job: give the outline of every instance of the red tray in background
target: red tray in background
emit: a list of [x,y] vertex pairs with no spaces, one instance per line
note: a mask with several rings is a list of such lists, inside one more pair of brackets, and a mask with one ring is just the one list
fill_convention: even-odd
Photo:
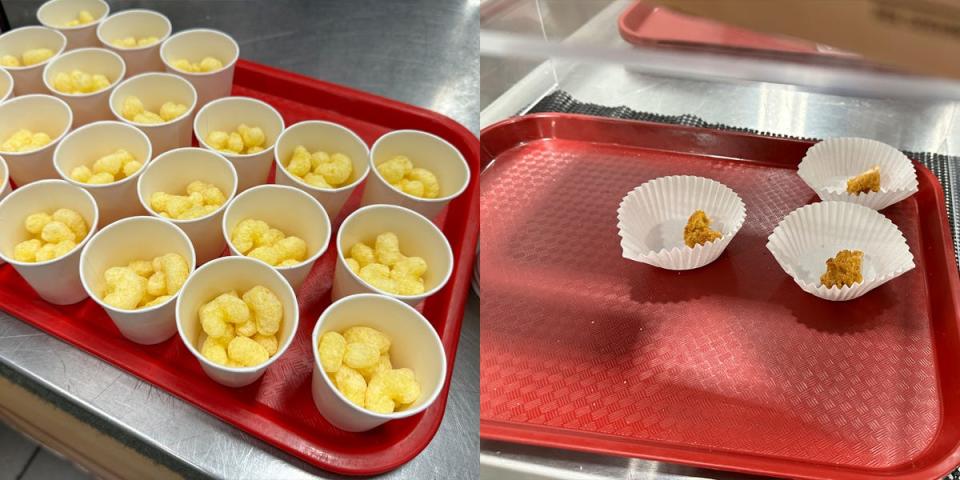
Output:
[[[883,211],[902,230],[915,257],[916,269],[856,300],[837,304],[804,293],[780,268],[765,246],[769,234],[786,213],[818,199],[795,172],[810,142],[680,126],[561,114],[541,114],[510,119],[485,129],[481,135],[482,163],[490,165],[481,178],[482,288],[480,427],[481,438],[651,459],[794,478],[848,479],[941,477],[960,463],[960,287],[944,204],[944,192],[930,170],[918,165],[919,193]],[[718,180],[739,192],[747,207],[746,223],[720,259],[703,268],[678,273],[622,259],[616,212],[623,195],[652,178],[675,174],[700,175]]]
[[[448,286],[422,303],[422,312],[436,329],[444,345],[449,365],[445,387],[434,405],[418,416],[388,423],[367,433],[349,433],[334,428],[323,419],[313,404],[310,384],[313,365],[311,333],[317,319],[328,304],[336,252],[334,245],[321,257],[298,293],[302,319],[294,341],[282,358],[269,368],[262,379],[249,386],[233,390],[210,381],[178,336],[156,346],[140,346],[124,339],[104,311],[90,299],[72,306],[56,307],[41,300],[9,265],[0,266],[0,307],[25,322],[77,346],[201,408],[215,416],[275,446],[321,468],[344,474],[375,474],[394,469],[416,456],[433,438],[443,417],[459,336],[479,227],[478,142],[475,136],[454,121],[435,113],[363,92],[241,60],[237,63],[233,94],[258,98],[276,107],[288,126],[306,119],[322,119],[340,123],[355,131],[369,145],[387,131],[404,128],[421,129],[445,138],[463,153],[473,173],[470,187],[452,203],[439,225],[450,242],[456,262]],[[359,205],[359,187],[333,225],[335,226]]]
[[686,46],[705,46],[730,49],[774,52],[812,56],[855,56],[850,53],[828,47],[820,47],[814,42],[761,33],[711,20],[674,12],[666,8],[645,3],[641,0],[630,5],[621,15],[618,22],[621,37],[630,44],[640,45],[658,43]]

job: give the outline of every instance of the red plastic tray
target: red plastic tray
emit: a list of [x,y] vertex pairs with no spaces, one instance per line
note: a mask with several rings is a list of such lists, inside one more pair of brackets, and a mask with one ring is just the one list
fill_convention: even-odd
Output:
[[661,43],[685,46],[704,46],[734,49],[740,49],[820,56],[849,56],[853,54],[834,49],[820,48],[812,42],[766,34],[732,26],[719,22],[674,12],[666,8],[648,4],[641,0],[630,5],[620,16],[618,24],[621,37],[629,43],[639,45],[654,43]]
[[[479,197],[477,179],[479,150],[477,138],[457,123],[438,114],[370,94],[241,60],[236,67],[233,94],[260,98],[277,108],[288,125],[307,119],[329,120],[348,126],[369,144],[391,129],[410,128],[428,131],[447,139],[464,154],[474,174],[472,182],[464,194],[453,201],[440,225],[451,245],[456,260],[449,285],[423,303],[422,311],[438,332],[446,350],[449,365],[446,385],[436,404],[418,416],[392,422],[367,433],[348,433],[334,428],[323,419],[312,402],[310,382],[313,364],[310,337],[317,318],[328,304],[336,252],[333,246],[322,256],[298,294],[301,310],[301,323],[291,346],[257,383],[238,389],[223,387],[210,380],[177,336],[157,346],[140,346],[124,339],[104,311],[90,299],[69,307],[57,307],[40,300],[9,264],[0,267],[0,308],[34,326],[79,347],[199,407],[233,425],[318,467],[344,474],[376,474],[396,468],[417,455],[434,436],[443,416],[457,346],[479,227]],[[334,225],[359,205],[359,187]]]
[[[941,476],[960,463],[960,285],[940,185],[930,171],[918,165],[919,193],[883,211],[904,232],[918,268],[853,302],[833,303],[805,294],[780,268],[764,246],[775,225],[791,210],[818,200],[795,172],[810,142],[679,126],[560,114],[541,114],[511,119],[485,129],[480,137],[484,163],[491,164],[481,178],[482,286],[480,429],[482,438],[645,458],[770,475],[821,479],[930,478]],[[686,272],[667,271],[621,258],[616,213],[621,198],[634,187],[654,178],[675,173],[713,177],[737,191],[747,206],[747,222],[722,256],[708,267]]]

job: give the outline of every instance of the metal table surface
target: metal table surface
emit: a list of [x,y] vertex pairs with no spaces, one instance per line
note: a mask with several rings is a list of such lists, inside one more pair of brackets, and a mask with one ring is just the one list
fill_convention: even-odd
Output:
[[[223,30],[236,37],[244,58],[367,91],[437,111],[478,132],[478,57],[477,6],[467,0],[450,1],[412,0],[384,2],[374,0],[326,1],[128,1],[110,0],[113,12],[128,8],[152,8],[169,16],[176,30],[204,26]],[[43,391],[59,405],[90,415],[90,422],[108,431],[127,433],[150,456],[182,468],[185,475],[231,478],[309,478],[329,475],[218,420],[158,388],[0,312],[0,371]],[[385,477],[389,478],[453,478],[476,477],[478,467],[479,305],[473,298],[467,307],[444,420],[436,437],[418,457]],[[41,1],[2,1],[13,26],[37,23],[34,14]]]
[[[905,92],[910,99],[891,91],[884,97],[832,92],[829,86],[817,90],[759,81],[723,81],[652,73],[641,66],[553,58],[536,66],[525,76],[511,81],[513,86],[486,105],[481,105],[481,123],[483,127],[526,110],[541,97],[556,89],[564,90],[578,100],[608,106],[626,105],[632,109],[668,115],[692,114],[711,122],[800,137],[859,136],[877,139],[907,150],[955,155],[960,154],[960,98],[923,98],[915,92]],[[564,479],[591,480],[613,478],[646,479],[710,478],[714,479],[755,478],[744,475],[638,459],[576,452],[560,449],[535,447],[505,442],[482,440],[480,446],[481,478]],[[616,18],[632,1],[620,0],[603,9],[564,40],[573,44],[622,48],[626,45],[617,32]],[[532,10],[536,4],[518,2],[517,8]],[[536,18],[536,12],[518,13],[517,17]],[[497,59],[485,54],[483,63],[495,63]],[[482,72],[485,90],[491,71]],[[502,58],[503,63],[516,63],[517,58]],[[562,2],[552,2],[556,12]]]

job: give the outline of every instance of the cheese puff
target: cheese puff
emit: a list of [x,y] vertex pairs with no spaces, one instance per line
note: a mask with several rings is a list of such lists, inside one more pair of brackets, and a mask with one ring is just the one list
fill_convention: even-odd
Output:
[[29,66],[41,63],[45,61],[53,56],[53,52],[51,49],[44,48],[30,49],[22,53],[23,66]]
[[171,195],[164,192],[154,192],[150,198],[150,205],[153,210],[158,212],[162,212],[166,211],[168,202],[171,196]]
[[412,162],[406,156],[398,155],[387,161],[376,166],[377,170],[386,181],[391,184],[395,184],[405,177],[413,168]]
[[124,38],[118,38],[114,39],[111,43],[115,46],[121,48],[133,48],[137,46],[137,41],[133,36],[129,36]]
[[37,250],[36,255],[36,262],[45,262],[56,258],[56,244],[50,243],[45,243]]
[[245,219],[237,224],[231,232],[231,242],[240,253],[244,254],[253,248],[256,240],[263,233],[270,228],[265,222],[253,219]]
[[352,173],[352,162],[346,155],[339,153],[335,153],[331,158],[331,162],[319,164],[314,172],[323,176],[330,185],[338,187],[346,183]]
[[302,177],[311,171],[311,156],[303,146],[296,146],[286,167],[289,172],[295,176]]
[[357,406],[364,407],[367,394],[367,387],[366,382],[362,375],[349,367],[344,366],[337,370],[333,377],[333,381],[337,388],[346,398]]
[[362,326],[355,326],[347,329],[342,333],[347,343],[361,343],[375,347],[380,354],[387,354],[391,346],[391,341],[388,336],[373,328]]
[[235,361],[244,367],[256,366],[266,362],[269,358],[268,352],[262,345],[247,337],[237,336],[232,339],[227,348],[227,354],[230,359]]
[[132,120],[139,123],[150,124],[157,124],[164,123],[164,120],[157,114],[153,112],[147,111],[137,114]]
[[316,151],[310,155],[311,165],[311,170],[317,173],[316,170],[319,165],[330,162],[331,158],[327,152],[320,151]]
[[204,182],[199,180],[195,180],[187,185],[186,190],[188,194],[198,193],[202,192],[206,187],[207,189],[208,184]]
[[75,90],[74,84],[70,76],[65,72],[61,72],[54,75],[53,85],[55,90],[66,93],[69,93]]
[[392,364],[388,354],[381,354],[378,362],[368,368],[357,370],[369,381],[376,374],[382,372],[392,370]]
[[55,258],[58,258],[67,254],[74,249],[78,245],[75,241],[67,239],[59,242],[55,245],[54,252]]
[[35,148],[33,149],[39,148],[48,144],[52,141],[49,135],[44,132],[35,132],[31,137],[31,145]]
[[364,407],[367,409],[377,413],[392,413],[396,405],[394,401],[386,390],[385,384],[383,378],[384,373],[378,373],[373,376],[367,386],[364,402]]
[[31,145],[32,138],[32,134],[29,130],[21,129],[15,132],[3,143],[2,148],[4,151],[13,152],[19,151]]
[[[251,127],[242,130],[239,128],[243,142],[246,148],[263,146],[266,141],[265,135],[263,131],[260,127]],[[241,127],[246,127],[246,125],[241,125]]]
[[24,224],[26,230],[32,234],[36,235],[40,234],[45,226],[49,223],[53,221],[53,218],[48,214],[44,212],[39,212],[30,215],[25,219]]
[[394,279],[396,287],[396,293],[400,295],[418,295],[425,292],[425,285],[423,279],[418,277],[406,276],[408,277],[403,277]]
[[149,301],[144,303],[143,307],[150,307],[162,304],[173,297],[169,295],[163,295],[155,298]]
[[402,369],[389,370],[381,373],[380,375],[384,382],[385,389],[398,404],[408,404],[412,403],[418,399],[421,393],[419,384],[416,379],[414,372],[408,368],[400,368]]
[[360,265],[358,261],[353,258],[346,258],[345,261],[347,265],[347,266],[353,273],[358,274],[359,274],[360,269]]
[[226,366],[228,362],[228,357],[226,347],[216,339],[208,336],[204,341],[201,348],[201,355],[212,362]]
[[213,300],[218,303],[225,314],[225,320],[230,323],[235,324],[245,324],[251,320],[251,313],[249,308],[245,302],[237,296],[236,292],[229,292],[220,295]]
[[100,158],[94,162],[92,171],[95,173],[109,173],[115,177],[121,170],[122,168],[123,159],[121,155],[114,154],[110,154]]
[[193,206],[193,202],[187,197],[176,195],[170,195],[166,197],[165,206],[166,206],[165,210],[172,218],[178,218]]
[[79,241],[86,237],[88,231],[88,227],[86,222],[80,214],[73,210],[65,208],[55,210],[51,218],[66,225],[75,235],[75,241]]
[[280,240],[275,244],[275,248],[279,251],[282,259],[289,260],[303,261],[307,255],[307,246],[304,240],[295,236],[289,236]]
[[191,73],[195,72],[194,66],[186,59],[179,59],[172,62],[172,66],[177,69],[184,72]]
[[111,83],[109,79],[105,75],[99,74],[94,74],[92,78],[93,80],[93,87],[92,91],[86,93],[93,93],[91,92],[102,90],[109,87]]
[[265,148],[261,146],[254,146],[248,148],[246,153],[248,154],[252,154],[260,152],[264,150],[265,150]]
[[252,317],[249,321],[236,327],[236,331],[237,335],[241,335],[247,337],[251,337],[257,334],[257,325],[255,320]]
[[256,342],[262,346],[267,351],[268,355],[272,357],[278,351],[279,343],[276,335],[264,336],[265,335],[256,334],[251,338]]
[[424,186],[421,182],[404,178],[394,185],[397,187],[403,192],[409,195],[417,197],[423,198],[425,190]]
[[208,145],[212,148],[219,150],[226,149],[229,138],[229,133],[222,131],[211,131],[207,136],[205,140]]
[[106,172],[102,172],[93,175],[88,179],[86,183],[91,184],[106,184],[115,182],[115,177],[111,174]]
[[198,315],[201,323],[201,327],[208,336],[215,337],[220,337],[228,334],[228,325],[225,313],[217,302],[211,301],[201,306]]
[[375,246],[374,247],[378,262],[391,267],[404,257],[400,251],[398,236],[392,232],[385,232],[377,236]]
[[362,369],[371,367],[378,363],[380,355],[378,349],[374,346],[364,343],[348,343],[346,347],[343,360],[344,364],[353,369]]
[[283,318],[283,307],[276,295],[264,286],[257,286],[244,293],[242,298],[250,308],[254,315],[257,325],[257,331],[262,335],[273,335],[279,330],[281,322]]
[[199,218],[204,216],[208,214],[209,212],[204,205],[195,205],[183,212],[176,218],[179,220],[186,220]]
[[177,118],[186,113],[187,106],[183,104],[179,104],[169,101],[162,104],[159,111],[159,115],[163,120],[168,122]]
[[311,172],[303,176],[303,181],[308,184],[315,187],[320,188],[332,189],[333,188],[322,175],[316,174]]
[[148,278],[147,289],[147,293],[154,296],[161,296],[167,294],[167,289],[165,275],[163,271],[156,271]]
[[226,202],[226,197],[223,191],[217,187],[210,184],[208,184],[201,192],[204,204],[210,206],[220,206]]
[[49,243],[57,243],[66,240],[76,241],[76,234],[68,227],[64,223],[54,220],[44,225],[40,235],[42,240]]
[[77,20],[81,25],[90,23],[94,21],[94,18],[90,12],[86,10],[81,10],[78,15]]
[[199,64],[199,70],[203,72],[212,72],[223,68],[223,63],[218,59],[211,57],[204,57]]
[[346,349],[347,343],[346,339],[339,333],[331,331],[323,333],[318,343],[318,352],[323,370],[330,373],[334,373],[340,369]]
[[361,242],[360,242],[351,247],[350,252],[350,257],[357,261],[361,268],[371,263],[376,263],[375,251],[367,245]]
[[128,120],[133,120],[138,115],[142,114],[145,110],[141,100],[135,96],[127,96],[124,100],[121,110],[122,116]]
[[391,293],[397,293],[396,281],[390,278],[389,267],[379,263],[371,263],[361,268],[359,274],[360,278],[370,285],[378,289]]
[[278,229],[274,228],[269,228],[260,235],[256,242],[258,246],[272,246],[276,245],[279,241],[285,238],[285,234]]
[[272,266],[276,266],[282,259],[281,253],[276,247],[270,246],[263,246],[255,248],[246,254],[246,256],[260,260]]
[[143,277],[149,278],[154,272],[152,261],[142,260],[134,260],[129,263],[128,267],[139,275]]
[[242,153],[244,149],[244,145],[242,137],[237,132],[231,132],[229,135],[226,148],[229,151],[235,153]]
[[3,55],[0,59],[0,65],[7,67],[20,67],[21,63],[20,59],[13,55]]
[[139,161],[133,160],[125,163],[122,168],[122,173],[124,178],[132,175],[136,173],[143,165]]
[[398,279],[406,277],[420,277],[427,271],[427,263],[422,257],[406,257],[396,262],[391,271],[391,278]]
[[74,180],[83,183],[87,183],[93,174],[89,167],[82,165],[71,170],[70,177]]
[[163,272],[165,278],[166,292],[169,295],[174,295],[179,291],[189,274],[189,267],[186,261],[182,256],[173,253],[169,253],[159,257],[159,268],[157,268],[157,262],[155,258],[154,265],[155,270]]
[[37,261],[36,256],[37,253],[43,245],[42,241],[38,239],[30,239],[17,244],[14,248],[13,258],[18,261],[23,262],[33,262]]
[[148,46],[157,43],[159,40],[159,38],[155,36],[148,36],[150,37],[145,37],[137,40],[137,47],[143,47]]
[[106,283],[106,287],[105,294],[103,298],[104,303],[119,309],[130,310],[134,309],[138,306],[146,292],[144,284],[145,279],[136,274],[132,269],[125,267],[113,267],[104,272],[104,276]]
[[192,204],[195,205],[202,205],[203,203],[203,195],[199,192],[194,192],[189,194],[188,193],[187,197]]

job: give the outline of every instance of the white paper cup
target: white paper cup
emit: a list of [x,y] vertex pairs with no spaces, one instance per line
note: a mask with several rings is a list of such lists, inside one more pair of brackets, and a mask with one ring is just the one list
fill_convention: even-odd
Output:
[[144,216],[125,218],[116,222],[96,233],[83,251],[80,258],[80,277],[86,293],[106,311],[123,336],[136,343],[150,345],[162,342],[172,337],[176,332],[176,295],[166,301],[154,306],[133,310],[120,309],[105,303],[102,299],[105,288],[104,272],[112,267],[125,266],[136,260],[148,260],[170,253],[178,254],[185,259],[191,273],[195,266],[194,250],[189,240],[182,231],[163,219]]
[[110,154],[121,148],[127,150],[142,164],[148,165],[152,155],[151,145],[146,135],[136,127],[116,121],[104,121],[92,123],[71,132],[59,143],[53,154],[54,165],[61,178],[90,192],[97,202],[101,228],[122,218],[146,214],[137,198],[137,180],[146,167],[141,167],[137,172],[116,182],[105,184],[87,184],[72,179],[70,173],[74,168],[85,165],[91,167],[97,159]]
[[[96,204],[92,196],[84,190],[61,180],[42,180],[19,188],[0,202],[0,258],[11,265],[38,294],[45,301],[58,305],[66,305],[79,302],[87,297],[79,276],[79,266],[81,251],[91,236],[95,234],[98,217]],[[15,260],[13,254],[15,245],[32,237],[24,227],[24,221],[29,215],[39,212],[51,213],[59,208],[70,208],[83,217],[89,228],[87,236],[77,242],[77,247],[66,255],[44,262],[26,263]]]
[[[311,347],[313,351],[314,365],[312,380],[312,394],[316,407],[328,422],[340,429],[353,432],[367,431],[391,420],[405,418],[418,414],[431,406],[438,397],[446,380],[446,357],[441,340],[428,320],[412,307],[393,298],[374,294],[362,294],[348,297],[333,303],[319,318],[313,330]],[[321,335],[329,331],[340,332],[354,326],[367,326],[381,331],[391,339],[390,357],[394,368],[409,368],[414,371],[421,388],[421,395],[408,409],[388,414],[378,413],[361,408],[344,397],[323,370],[317,349]]]
[[197,180],[212,184],[221,190],[226,197],[226,201],[215,211],[205,216],[188,220],[167,219],[184,231],[194,245],[198,266],[220,256],[226,248],[226,242],[221,225],[225,209],[235,196],[237,183],[236,173],[232,164],[220,155],[209,150],[197,148],[183,148],[169,151],[157,157],[148,165],[138,181],[137,189],[139,202],[152,215],[160,217],[150,206],[150,197],[158,191],[177,195],[185,195],[187,184]]
[[[41,24],[48,28],[57,30],[67,38],[67,49],[73,49],[99,46],[96,34],[98,26],[110,13],[110,8],[106,1],[102,0],[49,0],[37,10],[37,18]],[[82,10],[86,10],[93,16],[94,21],[87,24],[70,27],[65,26],[67,22],[76,18]]]
[[[883,215],[870,208],[847,202],[821,202],[801,207],[787,215],[777,226],[769,237],[767,247],[783,269],[804,291],[821,298],[833,301],[843,301],[855,299],[914,268],[913,258],[905,239],[896,225]],[[826,272],[826,260],[835,256],[841,250],[859,250],[864,252],[861,269],[863,281],[852,286],[834,287],[828,288],[820,284],[820,276]]]
[[65,50],[67,42],[66,37],[58,31],[38,26],[27,26],[14,29],[1,35],[0,36],[0,55],[13,55],[19,59],[24,52],[32,49],[47,48],[53,51],[54,55],[45,61],[34,65],[18,67],[1,67],[12,76],[14,83],[14,95],[18,96],[37,93],[47,93],[43,80],[43,72],[46,65],[58,56]]
[[[83,48],[66,52],[47,64],[43,77],[45,85],[51,94],[64,100],[71,108],[74,113],[73,128],[79,127],[97,121],[113,119],[109,104],[110,93],[125,75],[125,66],[121,57],[115,53],[105,49],[97,48]],[[110,86],[97,92],[72,94],[60,92],[53,88],[55,76],[60,73],[68,73],[76,69],[92,74],[104,74],[110,82]]]
[[[9,178],[9,172],[5,161],[1,155],[0,158],[0,201],[2,201],[6,196],[10,194],[12,190],[11,185]],[[0,265],[7,263],[0,258]]]
[[[367,178],[370,168],[369,149],[360,137],[345,127],[331,122],[310,120],[298,123],[285,130],[278,141],[275,149],[276,183],[295,187],[306,192],[318,200],[327,211],[331,219],[336,219],[345,203],[356,188]],[[351,159],[353,166],[353,172],[346,185],[333,189],[322,189],[306,183],[286,170],[285,166],[289,161],[294,150],[299,145],[303,145],[309,152],[324,151],[331,155],[335,153],[343,153]]]
[[[297,299],[290,285],[277,271],[260,261],[244,257],[224,257],[212,261],[198,268],[185,284],[177,301],[176,308],[177,326],[180,337],[191,353],[196,357],[205,373],[216,382],[229,387],[239,387],[251,384],[260,378],[271,364],[281,357],[290,345],[298,327],[299,315]],[[275,354],[263,364],[252,367],[228,367],[210,361],[201,355],[199,349],[205,336],[200,325],[198,314],[200,307],[222,293],[234,290],[241,294],[258,285],[266,287],[276,295],[283,306],[284,315],[278,335],[279,348]]]
[[14,81],[12,75],[5,69],[0,67],[0,103],[1,103],[9,99],[13,95],[14,87]]
[[17,97],[0,104],[0,145],[19,129],[27,129],[33,132],[44,132],[50,136],[52,142],[36,150],[21,152],[0,152],[7,161],[11,179],[17,186],[23,186],[31,182],[43,179],[54,179],[59,178],[53,163],[53,153],[58,144],[71,127],[73,117],[70,107],[61,99],[52,96],[35,94]]
[[[239,46],[233,38],[225,33],[210,29],[192,29],[179,32],[166,40],[161,47],[160,54],[167,71],[182,76],[191,82],[196,89],[198,96],[198,103],[201,107],[213,100],[230,95],[232,89],[235,64],[239,56]],[[193,64],[208,56],[217,58],[225,67],[215,72],[191,73],[181,71],[173,67],[173,62],[180,59],[187,59]]]
[[[136,9],[122,11],[114,14],[105,19],[99,26],[96,31],[99,42],[102,46],[115,52],[123,58],[127,68],[126,77],[130,77],[147,72],[160,72],[165,69],[160,55],[161,44],[170,36],[173,29],[169,20],[165,15],[152,10]],[[158,41],[148,46],[128,48],[117,47],[112,42],[118,39],[133,37],[138,39],[152,36],[157,37]]]
[[227,239],[231,255],[242,256],[230,240],[233,229],[242,221],[248,219],[262,220],[287,235],[300,237],[306,243],[308,256],[306,260],[296,265],[285,267],[272,267],[282,274],[296,291],[303,283],[315,263],[327,250],[331,235],[331,227],[329,218],[320,203],[306,193],[294,188],[280,185],[262,185],[248,190],[238,195],[227,207],[222,221],[223,235]]
[[265,134],[267,146],[263,151],[251,154],[235,154],[217,151],[232,163],[237,172],[238,180],[238,191],[242,192],[254,186],[266,183],[272,163],[274,147],[284,130],[284,120],[277,110],[265,102],[247,97],[226,97],[209,102],[198,111],[194,124],[194,132],[201,146],[216,151],[206,143],[206,136],[213,131],[233,132],[242,123],[252,127],[260,127]]
[[[809,149],[798,167],[798,174],[818,195],[823,201],[842,201],[855,203],[879,210],[902,200],[918,191],[918,181],[913,163],[901,152],[893,147],[878,141],[861,138],[832,138],[817,143]],[[880,192],[869,192],[853,195],[846,191],[847,180],[874,167],[880,166],[881,183]]]
[[[156,156],[175,148],[188,147],[192,146],[192,121],[197,102],[196,92],[191,84],[180,76],[164,73],[145,73],[128,79],[116,86],[109,98],[109,104],[114,117],[120,121],[136,126],[145,132],[150,139]],[[170,101],[188,106],[187,112],[168,123],[148,124],[128,120],[122,116],[123,102],[130,95],[140,98],[146,110],[157,113],[164,103]]]
[[[453,264],[453,254],[446,237],[430,220],[414,211],[394,205],[371,205],[356,210],[345,219],[337,234],[337,247],[338,255],[332,287],[332,299],[336,300],[351,295],[362,293],[375,293],[389,296],[415,306],[444,287],[452,274]],[[423,277],[425,289],[424,293],[417,295],[398,295],[381,290],[366,283],[346,265],[345,257],[353,245],[359,242],[363,242],[374,248],[376,236],[386,232],[393,232],[398,236],[401,252],[407,256],[418,256],[426,261],[428,268]]]
[[[384,135],[375,142],[371,150],[371,174],[363,193],[361,204],[365,206],[373,204],[390,204],[399,205],[416,211],[433,221],[451,200],[462,194],[470,182],[470,169],[462,154],[446,140],[430,133],[414,130],[397,130]],[[386,182],[377,170],[376,166],[398,155],[405,155],[413,162],[414,166],[428,169],[435,174],[440,184],[440,196],[432,199],[420,198],[404,193]]]
[[[702,267],[714,261],[724,250],[743,225],[746,214],[744,203],[732,189],[711,179],[692,176],[667,176],[651,180],[634,189],[622,199],[618,212],[618,226],[624,258],[670,270],[687,270]],[[703,210],[712,221],[711,228],[722,233],[722,238],[690,248],[685,245],[683,233],[689,218],[697,210]]]

